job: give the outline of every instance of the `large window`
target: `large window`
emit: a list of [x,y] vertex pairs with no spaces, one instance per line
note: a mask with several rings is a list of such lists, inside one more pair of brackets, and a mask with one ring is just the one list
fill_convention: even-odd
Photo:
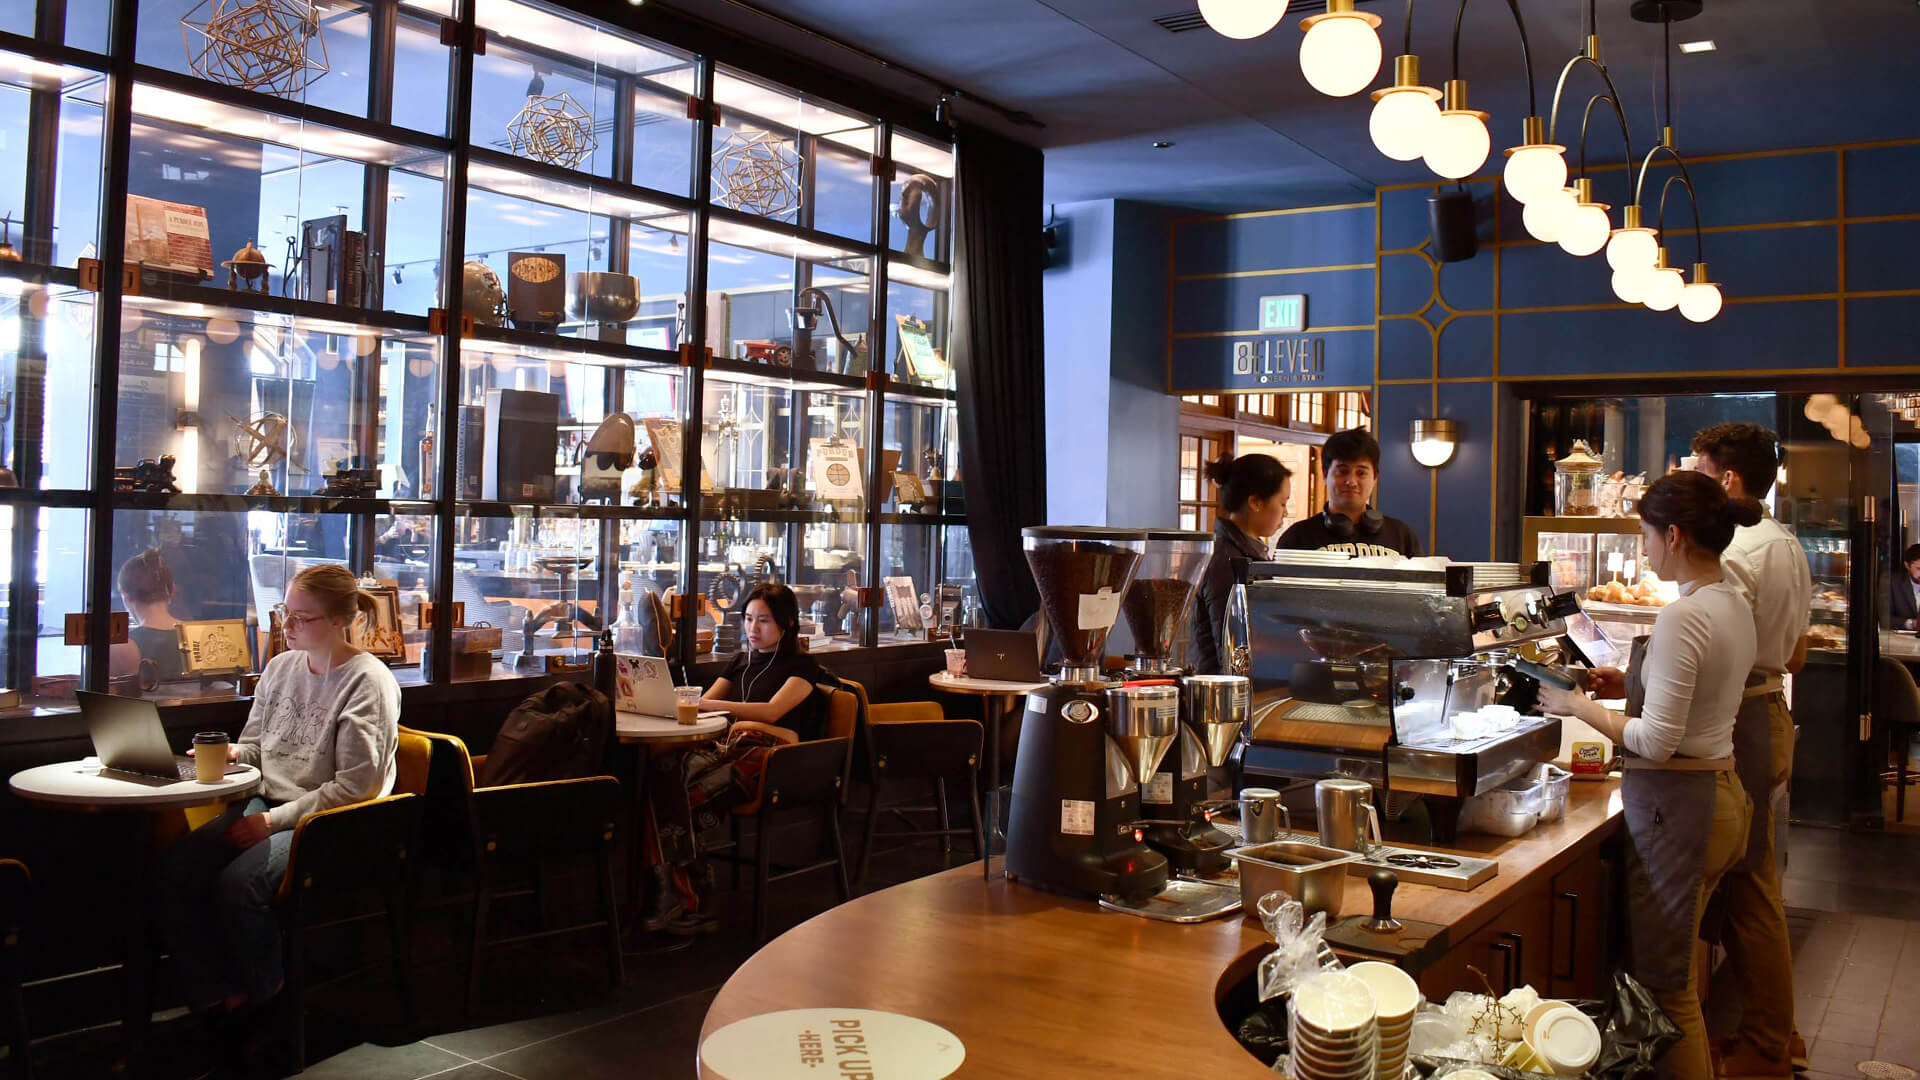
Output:
[[1182,396],[1178,476],[1178,513],[1181,528],[1209,530],[1217,516],[1217,489],[1204,475],[1206,462],[1249,453],[1263,453],[1282,461],[1292,477],[1286,520],[1293,523],[1318,510],[1325,498],[1319,447],[1333,431],[1372,426],[1370,394],[1350,392],[1288,392]]

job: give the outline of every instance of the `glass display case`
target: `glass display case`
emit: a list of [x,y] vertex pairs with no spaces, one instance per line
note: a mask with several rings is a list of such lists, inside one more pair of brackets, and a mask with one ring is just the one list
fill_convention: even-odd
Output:
[[971,597],[948,336],[954,154],[931,134],[787,87],[557,5],[517,0],[341,0],[285,22],[280,38],[230,48],[217,7],[191,0],[141,2],[124,56],[107,51],[113,0],[66,0],[62,21],[10,6],[0,30],[0,231],[0,356],[0,532],[7,566],[4,683],[33,705],[61,705],[83,686],[175,698],[238,693],[280,645],[273,611],[291,577],[312,564],[344,564],[378,592],[381,612],[357,630],[409,684],[511,678],[579,660],[603,628],[627,646],[696,663],[738,648],[739,603],[756,583],[780,580],[800,592],[810,648],[869,648],[908,640],[884,599],[888,579],[911,578],[914,595]]

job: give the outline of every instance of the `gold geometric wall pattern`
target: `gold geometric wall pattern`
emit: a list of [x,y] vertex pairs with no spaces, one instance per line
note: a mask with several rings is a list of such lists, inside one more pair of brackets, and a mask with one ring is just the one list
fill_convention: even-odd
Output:
[[291,97],[298,94],[330,70],[318,9],[311,0],[201,0],[179,22],[190,68],[196,75],[226,85]]

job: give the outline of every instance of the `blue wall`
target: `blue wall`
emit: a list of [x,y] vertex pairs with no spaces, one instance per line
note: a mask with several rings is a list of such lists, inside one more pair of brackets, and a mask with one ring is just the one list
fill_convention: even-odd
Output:
[[[1920,187],[1904,180],[1920,169],[1920,139],[1890,144],[1706,158],[1688,164],[1700,197],[1704,251],[1728,301],[1720,317],[1704,326],[1614,300],[1603,254],[1580,260],[1531,239],[1520,225],[1518,208],[1489,178],[1470,185],[1480,209],[1480,253],[1470,261],[1440,265],[1429,255],[1426,201],[1440,183],[1382,188],[1374,203],[1177,221],[1172,229],[1174,332],[1167,349],[1169,391],[1282,389],[1233,376],[1228,341],[1257,336],[1258,296],[1291,291],[1309,294],[1309,337],[1331,318],[1352,319],[1363,330],[1326,332],[1329,369],[1355,370],[1354,341],[1372,352],[1365,382],[1375,393],[1375,426],[1387,448],[1382,465],[1381,507],[1426,533],[1437,551],[1463,559],[1491,558],[1502,535],[1498,515],[1513,513],[1496,494],[1520,469],[1519,408],[1507,384],[1561,380],[1582,388],[1606,379],[1615,393],[1650,379],[1709,376],[1751,379],[1789,374],[1920,373],[1920,265],[1911,256],[1920,239]],[[1450,464],[1429,472],[1403,449],[1409,422],[1425,415],[1461,420],[1464,440]],[[1689,269],[1698,256],[1687,204],[1670,200],[1665,225],[1672,263]],[[1628,199],[1626,170],[1616,166],[1594,171],[1598,197],[1619,206]],[[1356,294],[1375,293],[1372,312],[1354,315]],[[1646,180],[1650,198],[1665,177],[1658,168]],[[1370,268],[1297,272],[1337,263]],[[1369,241],[1372,257],[1354,256]]]

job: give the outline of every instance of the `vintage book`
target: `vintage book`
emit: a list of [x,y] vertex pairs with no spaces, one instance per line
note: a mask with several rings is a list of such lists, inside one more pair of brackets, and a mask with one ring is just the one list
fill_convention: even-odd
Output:
[[205,208],[197,206],[171,202],[135,195],[128,195],[125,261],[197,277],[201,280],[212,280],[214,261],[210,243],[210,232]]
[[347,230],[342,233],[342,259],[341,288],[336,302],[347,306],[362,307],[367,306],[367,240],[365,232]]
[[548,332],[556,330],[562,321],[566,307],[566,259],[564,254],[514,251],[508,255],[508,300],[509,312],[517,328]]

